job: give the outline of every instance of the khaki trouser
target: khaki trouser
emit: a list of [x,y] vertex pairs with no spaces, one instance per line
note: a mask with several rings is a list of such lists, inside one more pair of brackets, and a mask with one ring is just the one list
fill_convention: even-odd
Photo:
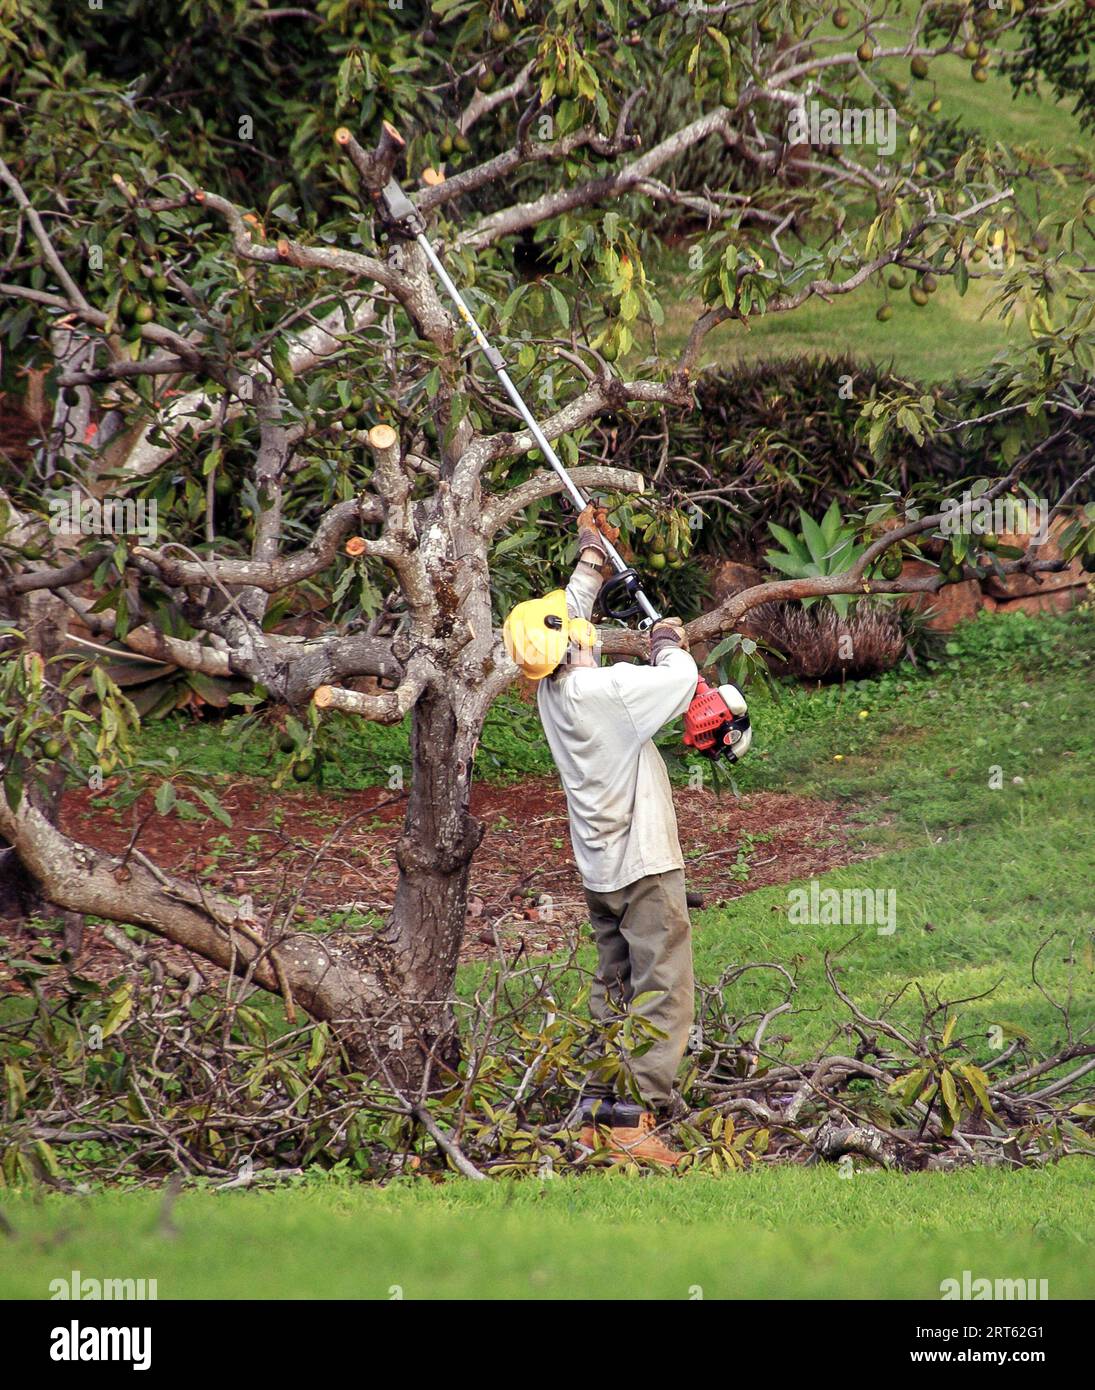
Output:
[[686,1047],[694,1013],[694,988],[690,925],[683,869],[645,877],[608,894],[585,890],[598,956],[590,1006],[594,1019],[607,1022],[636,997],[655,991],[658,996],[646,1002],[636,1011],[666,1034],[665,1040],[657,1040],[642,1056],[631,1058],[629,1065],[643,1101],[653,1108],[668,1104],[675,1076]]

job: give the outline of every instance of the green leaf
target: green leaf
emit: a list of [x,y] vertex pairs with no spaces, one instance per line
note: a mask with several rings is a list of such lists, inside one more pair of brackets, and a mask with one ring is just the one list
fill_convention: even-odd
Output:
[[[951,1129],[957,1123],[960,1115],[960,1107],[957,1089],[953,1074],[947,1069],[943,1069],[940,1074],[940,1087],[945,1108],[950,1120]],[[945,1132],[949,1133],[951,1131],[945,1127]]]
[[831,547],[822,529],[801,507],[799,513],[803,536],[809,549],[813,561],[820,566],[828,555]]
[[768,528],[772,535],[783,545],[786,552],[804,563],[810,559],[809,553],[801,539],[792,534],[789,530],[773,522],[768,522]]
[[128,1020],[132,1013],[134,1005],[134,993],[132,984],[127,983],[111,996],[111,1006],[103,1026],[102,1036],[104,1040],[114,1034]]
[[280,382],[287,386],[294,383],[294,373],[290,362],[289,351],[284,339],[278,338],[271,344],[271,361],[274,372]]
[[891,1094],[900,1094],[903,1103],[907,1105],[912,1104],[920,1094],[930,1075],[930,1070],[926,1068],[919,1068],[903,1077],[897,1078],[888,1089]]
[[820,524],[820,528],[828,549],[832,548],[838,539],[843,528],[843,523],[839,503],[834,498],[824,515]]
[[507,536],[493,547],[492,554],[496,559],[517,550],[528,546],[538,540],[540,534],[534,528],[523,528]]
[[741,635],[736,633],[730,635],[719,642],[713,650],[709,653],[706,664],[711,665],[715,664],[724,656],[738,647],[741,642]]
[[214,794],[210,791],[201,787],[193,787],[193,792],[214,816],[219,821],[227,827],[232,827],[232,818]]
[[313,1030],[307,1057],[307,1067],[313,1071],[322,1061],[326,1050],[327,1040],[325,1025],[319,1024]]
[[347,592],[359,572],[355,563],[345,567],[331,594],[331,600],[332,606],[337,606]]
[[556,313],[563,328],[570,328],[570,310],[569,305],[565,297],[555,285],[551,283],[549,290]]
[[62,1171],[55,1152],[45,1140],[37,1140],[34,1144],[34,1151],[42,1166],[49,1175],[55,1178],[62,1178]]
[[508,296],[500,312],[499,319],[500,326],[505,329],[529,287],[524,283],[517,286]]
[[9,807],[13,812],[17,811],[22,800],[24,780],[21,773],[13,770],[4,775],[4,785],[5,797]]
[[712,26],[706,26],[706,32],[711,39],[721,48],[727,60],[730,60],[731,52],[729,41],[727,37],[719,30]]
[[124,640],[129,630],[129,608],[128,595],[124,589],[119,589],[117,601],[115,605],[115,633],[119,640]]
[[22,1111],[27,1095],[27,1088],[25,1078],[21,1068],[17,1063],[11,1062],[4,1065],[6,1101],[7,1112],[9,1120],[14,1120]]
[[791,578],[800,578],[810,576],[816,577],[818,573],[818,567],[807,561],[801,561],[796,558],[777,551],[769,550],[764,553],[768,563],[774,568]]
[[988,1089],[989,1079],[982,1069],[971,1062],[963,1065],[958,1069],[968,1082],[983,1110],[990,1115],[994,1113]]

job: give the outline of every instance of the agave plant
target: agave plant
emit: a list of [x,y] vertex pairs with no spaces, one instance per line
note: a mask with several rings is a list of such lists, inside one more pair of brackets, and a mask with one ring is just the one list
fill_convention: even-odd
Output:
[[[843,519],[838,503],[834,500],[818,523],[800,508],[799,515],[802,530],[797,536],[784,527],[772,522],[768,523],[770,533],[784,546],[782,550],[768,549],[765,553],[768,564],[792,579],[842,574],[851,568],[866,546],[856,541],[856,527]],[[855,598],[849,595],[834,595],[823,599],[811,598],[803,600],[805,608],[817,602],[829,602],[841,618],[845,618]]]

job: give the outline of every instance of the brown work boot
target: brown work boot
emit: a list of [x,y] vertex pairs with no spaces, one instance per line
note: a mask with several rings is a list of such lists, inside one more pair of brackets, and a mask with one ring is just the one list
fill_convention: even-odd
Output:
[[613,1163],[620,1163],[628,1161],[646,1162],[668,1167],[675,1167],[684,1156],[682,1152],[672,1148],[656,1133],[657,1123],[655,1115],[649,1111],[641,1111],[636,1126],[613,1126],[609,1131]]
[[611,1125],[613,1116],[613,1097],[597,1094],[582,1096],[579,1101],[579,1120],[581,1127],[578,1141],[587,1148],[594,1149],[605,1147],[607,1128]]

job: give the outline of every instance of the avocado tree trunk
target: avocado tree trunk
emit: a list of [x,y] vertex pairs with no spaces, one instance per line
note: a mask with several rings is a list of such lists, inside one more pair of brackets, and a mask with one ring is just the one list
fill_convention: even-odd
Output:
[[430,688],[413,708],[411,737],[412,781],[405,821],[395,854],[400,871],[393,909],[383,937],[393,954],[393,974],[398,982],[401,1019],[397,1030],[387,1032],[392,1045],[387,1062],[394,1080],[403,1085],[439,1084],[460,1057],[452,999],[466,916],[470,863],[483,835],[483,826],[470,812],[472,766],[479,727],[461,714],[469,707],[451,692]]

